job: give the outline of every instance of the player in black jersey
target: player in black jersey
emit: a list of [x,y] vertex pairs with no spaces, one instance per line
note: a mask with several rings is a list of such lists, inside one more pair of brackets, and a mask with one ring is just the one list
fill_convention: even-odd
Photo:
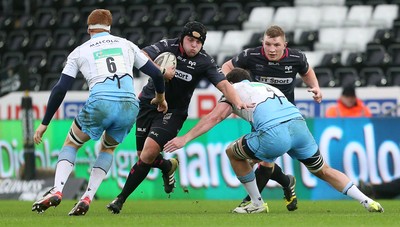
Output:
[[122,191],[107,207],[113,213],[119,213],[123,204],[127,198],[145,178],[152,167],[157,167],[161,169],[163,173],[164,187],[165,192],[169,194],[173,190],[175,183],[174,173],[178,165],[178,161],[174,159],[165,160],[161,154],[162,149],[166,143],[177,135],[188,115],[188,109],[191,97],[196,87],[201,79],[206,78],[224,94],[235,105],[239,108],[248,108],[241,100],[232,86],[226,79],[216,64],[213,58],[208,55],[203,49],[203,45],[206,39],[206,29],[204,25],[198,22],[188,22],[184,27],[179,38],[162,40],[143,49],[150,59],[154,59],[163,52],[173,52],[177,58],[177,63],[175,74],[171,74],[163,75],[166,81],[165,86],[165,98],[168,103],[168,111],[165,113],[158,112],[150,103],[155,93],[153,81],[149,79],[148,83],[143,89],[139,96],[140,102],[140,108],[136,124],[136,139],[138,154],[140,154],[138,162],[132,167]]
[[[246,49],[236,56],[226,62],[222,66],[222,70],[225,75],[230,72],[233,68],[238,67],[245,69],[249,71],[254,81],[265,83],[275,86],[282,91],[291,103],[295,104],[294,97],[294,92],[296,76],[298,73],[309,88],[308,91],[313,93],[313,98],[316,102],[320,103],[322,99],[322,95],[320,89],[314,70],[309,66],[306,56],[299,50],[288,48],[285,36],[283,29],[275,25],[267,29],[263,37],[262,46]],[[264,189],[269,179],[273,179],[283,186],[287,209],[291,211],[297,210],[297,198],[295,192],[295,178],[290,175],[285,175],[277,164],[262,162],[255,171],[256,175],[257,185],[260,192]],[[250,200],[248,195],[239,206],[245,206]]]

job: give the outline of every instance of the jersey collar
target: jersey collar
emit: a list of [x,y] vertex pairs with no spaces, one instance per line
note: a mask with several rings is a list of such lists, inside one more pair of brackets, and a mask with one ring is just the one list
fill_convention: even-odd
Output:
[[91,37],[94,38],[95,38],[103,36],[110,35],[110,33],[106,32],[101,32],[96,34],[95,34]]
[[[280,59],[278,60],[281,60],[286,57],[288,57],[288,48],[285,48],[284,53]],[[263,47],[261,45],[261,54],[269,61],[270,61],[267,56],[265,52]]]

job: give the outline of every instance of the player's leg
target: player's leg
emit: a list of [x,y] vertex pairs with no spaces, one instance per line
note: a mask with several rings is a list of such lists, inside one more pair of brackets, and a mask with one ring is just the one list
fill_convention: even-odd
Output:
[[39,200],[35,201],[32,207],[32,211],[37,211],[38,213],[42,213],[47,209],[52,206],[57,207],[61,202],[63,189],[68,179],[71,172],[73,171],[76,157],[77,150],[87,141],[91,138],[87,134],[83,133],[74,121],[71,126],[70,130],[66,138],[63,146],[58,156],[58,159],[56,167],[54,182],[54,186],[48,191]]
[[241,137],[239,139],[235,141],[227,148],[226,153],[230,161],[232,167],[236,175],[239,180],[243,185],[248,193],[251,199],[251,203],[247,205],[242,207],[238,207],[233,210],[234,213],[255,213],[268,212],[268,206],[264,202],[258,189],[256,184],[255,175],[252,168],[247,159],[256,159],[255,157],[246,145],[244,140],[244,143]]

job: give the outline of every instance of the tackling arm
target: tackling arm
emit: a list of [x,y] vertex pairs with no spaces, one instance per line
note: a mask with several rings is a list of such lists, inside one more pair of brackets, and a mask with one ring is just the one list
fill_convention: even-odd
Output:
[[219,102],[216,106],[212,111],[198,122],[191,130],[184,135],[179,137],[176,137],[165,144],[164,149],[165,152],[172,152],[177,149],[181,148],[188,142],[192,140],[205,133],[220,122],[225,119],[232,113],[232,109],[231,105],[225,102]]

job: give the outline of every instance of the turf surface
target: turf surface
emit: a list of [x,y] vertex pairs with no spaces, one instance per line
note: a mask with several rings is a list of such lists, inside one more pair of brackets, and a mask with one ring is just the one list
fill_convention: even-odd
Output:
[[270,212],[266,214],[233,214],[229,212],[238,204],[238,201],[228,201],[224,200],[216,201],[202,200],[198,201],[192,200],[142,200],[138,201],[128,200],[125,204],[120,214],[116,215],[110,213],[105,207],[109,201],[101,200],[92,201],[89,212],[84,216],[72,217],[67,215],[76,201],[65,200],[56,208],[49,208],[43,215],[31,211],[32,202],[3,200],[0,203],[0,226],[66,226],[75,227],[92,226],[96,227],[103,226],[200,226],[212,227],[217,226],[289,226],[373,226],[400,226],[400,200],[380,200],[381,205],[385,208],[385,213],[368,213],[358,202],[351,200],[329,201],[299,201],[299,209],[293,212],[287,211],[283,201],[274,200],[268,201]]

